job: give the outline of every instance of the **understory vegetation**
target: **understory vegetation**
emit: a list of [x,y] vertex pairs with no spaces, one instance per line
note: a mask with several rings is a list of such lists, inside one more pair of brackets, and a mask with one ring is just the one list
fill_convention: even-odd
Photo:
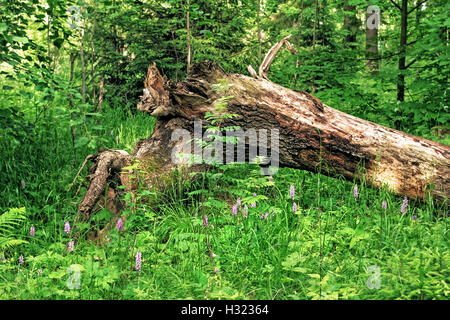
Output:
[[[163,192],[142,185],[133,196],[122,189],[124,223],[113,228],[102,243],[89,240],[88,231],[105,225],[113,215],[106,208],[92,216],[92,224],[74,224],[78,206],[86,190],[87,167],[76,176],[86,156],[98,153],[99,148],[121,149],[131,153],[138,140],[150,137],[156,119],[135,110],[149,63],[155,62],[169,80],[177,82],[186,76],[189,61],[217,60],[227,72],[247,73],[247,65],[259,66],[258,52],[264,52],[289,33],[298,53],[280,52],[269,71],[271,81],[290,88],[311,92],[327,105],[361,118],[449,145],[448,74],[448,37],[450,1],[434,0],[410,13],[409,44],[399,44],[400,13],[390,1],[372,1],[382,9],[382,27],[378,34],[376,65],[366,66],[366,1],[270,1],[125,1],[0,0],[0,232],[0,299],[449,299],[450,290],[448,202],[418,201],[395,195],[388,190],[321,174],[328,170],[326,162],[315,173],[281,167],[273,177],[263,176],[258,165],[240,164],[217,166],[193,181],[174,175]],[[67,27],[69,6],[75,8],[77,28]],[[405,75],[405,96],[399,97],[398,74]],[[408,68],[398,70],[398,56],[406,56]],[[411,10],[420,2],[408,1]],[[75,238],[74,227],[83,232]]]

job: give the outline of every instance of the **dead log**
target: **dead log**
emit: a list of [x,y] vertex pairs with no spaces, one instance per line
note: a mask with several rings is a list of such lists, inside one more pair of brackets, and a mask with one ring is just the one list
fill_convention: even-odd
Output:
[[[96,157],[97,166],[88,190],[78,211],[86,220],[104,190],[112,171],[117,172],[132,159],[146,160],[159,170],[155,180],[159,178],[161,172],[169,172],[178,165],[173,162],[173,154],[179,152],[183,145],[173,138],[173,131],[183,129],[190,133],[194,132],[194,120],[204,120],[206,112],[215,110],[214,106],[224,93],[217,92],[213,85],[220,79],[228,84],[227,96],[233,96],[228,102],[228,112],[239,116],[224,121],[223,126],[237,126],[246,130],[276,129],[279,133],[278,148],[279,166],[318,172],[322,168],[321,173],[332,176],[342,176],[349,180],[363,180],[376,187],[387,185],[393,193],[416,199],[424,199],[429,195],[440,201],[446,201],[450,193],[450,147],[445,145],[379,125],[350,115],[327,106],[315,97],[305,92],[287,89],[266,79],[266,73],[274,56],[284,42],[290,48],[287,37],[274,46],[259,69],[259,75],[250,67],[254,77],[237,74],[226,74],[216,63],[206,62],[192,65],[189,75],[183,82],[171,83],[162,77],[154,63],[148,68],[143,95],[137,106],[139,110],[157,118],[155,129],[150,137],[137,143],[131,157],[116,150],[107,150]],[[272,157],[276,146],[268,145]],[[248,150],[252,146],[252,140],[245,144]]]
[[[238,74],[226,74],[218,65],[207,62],[193,66],[190,74],[187,79],[172,86],[166,85],[164,90],[152,95],[145,92],[137,108],[158,118],[158,125],[152,138],[137,146],[136,156],[145,156],[151,153],[164,154],[170,160],[170,151],[176,145],[168,139],[175,128],[184,128],[192,131],[192,123],[194,119],[204,119],[205,112],[213,110],[214,104],[219,97],[210,85],[217,83],[217,79],[225,79],[231,87],[226,94],[234,97],[229,101],[228,112],[238,114],[238,118],[227,120],[226,124],[246,128],[279,130],[279,162],[280,166],[307,170],[317,172],[319,164],[328,166],[329,171],[323,170],[324,174],[344,177],[349,180],[363,179],[376,187],[381,187],[385,184],[395,193],[417,199],[424,199],[428,192],[435,198],[442,201],[449,197],[450,189],[450,147],[445,145],[379,125],[350,115],[324,105],[320,100],[305,92],[293,91],[271,82],[263,77],[253,78]],[[153,65],[149,70],[148,77],[160,77]],[[163,149],[154,147],[156,142],[163,145]],[[363,167],[364,175],[360,174]]]

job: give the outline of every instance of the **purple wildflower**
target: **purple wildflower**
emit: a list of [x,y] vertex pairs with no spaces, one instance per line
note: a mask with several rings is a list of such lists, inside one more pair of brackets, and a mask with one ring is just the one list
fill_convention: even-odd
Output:
[[208,219],[206,215],[204,215],[203,222],[203,228],[208,226]]
[[387,208],[387,203],[384,199],[382,202],[382,208],[386,210]]
[[251,206],[251,208],[255,208],[256,207],[256,203],[252,203]]
[[142,255],[140,251],[139,250],[136,254],[136,264],[135,268],[139,273],[140,275],[141,269],[141,259]]
[[35,235],[35,228],[36,227],[32,226],[31,225],[30,232],[31,237],[34,237]]
[[262,215],[259,216],[261,220],[262,219],[265,217]]
[[412,218],[412,220],[416,220],[417,219],[417,215],[413,215]]
[[292,209],[294,213],[297,211],[297,205],[294,201],[293,204]]
[[237,214],[237,204],[233,206],[232,211],[233,215],[236,216]]
[[289,194],[292,199],[293,200],[294,200],[295,194],[295,190],[294,185],[291,185],[290,188],[290,192]]
[[74,242],[72,239],[68,244],[68,248],[69,252],[72,252],[74,249]]
[[353,191],[353,195],[355,199],[355,201],[358,196],[358,190],[357,185],[355,185]]
[[120,231],[123,227],[123,222],[121,218],[119,218],[117,222],[117,225],[116,226],[118,231]]
[[405,195],[401,208],[401,213],[404,214],[408,205],[408,200],[406,196]]
[[255,193],[253,193],[253,197],[256,197],[258,195]]
[[216,257],[216,253],[215,255],[212,251],[211,254],[211,258],[212,258]]
[[267,211],[264,217],[266,219],[267,219],[269,215],[269,211],[268,213]]
[[24,256],[22,255],[20,255],[19,260],[19,265],[20,265],[24,263]]
[[273,181],[273,177],[271,175],[268,179],[268,181],[271,181],[269,182]]
[[64,232],[66,232],[68,235],[70,232],[70,224],[67,220],[65,223]]
[[236,204],[238,205],[236,206],[241,206],[241,200],[242,199],[238,198]]
[[243,213],[245,218],[247,218],[248,214],[248,207],[246,206],[244,206],[244,210]]

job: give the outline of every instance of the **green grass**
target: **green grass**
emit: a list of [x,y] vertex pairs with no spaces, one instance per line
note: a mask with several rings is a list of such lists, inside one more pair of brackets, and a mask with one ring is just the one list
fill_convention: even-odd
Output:
[[[259,169],[250,165],[228,166],[210,174],[206,182],[209,191],[202,205],[198,183],[190,184],[184,181],[175,181],[173,187],[164,194],[148,194],[141,190],[141,200],[131,205],[135,208],[122,231],[112,230],[109,235],[110,240],[103,245],[96,245],[86,240],[76,241],[74,252],[69,252],[67,246],[72,237],[64,232],[64,221],[73,222],[78,204],[85,190],[84,185],[76,192],[87,170],[68,194],[67,190],[85,156],[96,152],[95,147],[121,148],[130,151],[137,140],[150,136],[155,120],[145,115],[120,114],[106,106],[102,119],[102,127],[95,131],[96,145],[77,147],[75,162],[67,118],[55,119],[53,124],[36,132],[37,142],[11,146],[9,140],[2,140],[2,170],[0,196],[0,214],[14,207],[26,207],[26,220],[13,230],[15,238],[29,241],[0,252],[0,299],[449,299],[448,222],[446,208],[431,202],[421,203],[410,200],[405,214],[400,212],[403,199],[383,190],[377,190],[358,184],[358,198],[353,197],[353,183],[300,170],[280,169],[272,182],[259,174]],[[379,289],[368,287],[367,282],[375,274],[366,272],[369,266],[379,266],[380,278]],[[289,189],[291,184],[295,186],[298,211],[293,213]],[[142,252],[142,269],[140,275],[135,269],[135,253]],[[241,208],[255,201],[256,205],[245,219]],[[232,207],[238,198],[243,199],[236,218],[232,213]],[[74,284],[79,272],[80,289],[69,289],[68,282]],[[202,212],[214,227],[203,227]],[[32,224],[37,232],[34,238],[29,233]],[[385,211],[380,203],[387,201],[388,206]],[[18,264],[21,254],[24,258],[24,264]],[[267,212],[271,213],[267,219],[260,219]],[[107,219],[106,215],[97,219],[101,222]],[[211,260],[210,252],[217,255]]]

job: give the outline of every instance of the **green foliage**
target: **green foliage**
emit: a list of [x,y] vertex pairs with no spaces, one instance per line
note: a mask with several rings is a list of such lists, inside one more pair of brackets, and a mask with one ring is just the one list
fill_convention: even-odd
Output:
[[[273,179],[260,175],[260,168],[254,164],[216,165],[192,183],[179,174],[167,178],[167,187],[163,194],[141,184],[135,193],[125,193],[124,228],[110,230],[102,247],[82,238],[75,241],[73,251],[68,250],[70,236],[64,232],[64,223],[73,219],[86,188],[86,168],[80,173],[71,190],[67,191],[87,154],[96,154],[98,148],[122,149],[131,152],[138,140],[150,137],[156,119],[134,112],[147,68],[153,61],[170,82],[183,80],[187,72],[187,15],[189,11],[192,61],[215,60],[228,72],[247,74],[247,65],[258,66],[259,44],[263,55],[280,39],[289,34],[296,54],[281,50],[270,67],[269,78],[280,85],[313,93],[327,105],[365,119],[449,144],[448,81],[449,68],[448,35],[450,2],[442,0],[429,0],[423,9],[412,12],[408,18],[407,68],[405,101],[397,103],[400,13],[390,2],[374,0],[371,4],[380,6],[382,16],[378,37],[379,73],[371,74],[366,67],[364,16],[368,3],[361,0],[340,1],[286,0],[261,0],[260,16],[261,42],[257,33],[257,1],[191,1],[189,8],[184,0],[110,1],[2,1],[0,7],[0,183],[0,264],[0,299],[449,299],[448,208],[429,199],[423,203],[410,200],[406,213],[401,215],[402,199],[383,189],[376,190],[360,184],[358,199],[353,199],[353,183],[304,171],[281,168]],[[236,115],[228,114],[229,84],[221,79],[213,87],[218,93],[214,111],[206,115],[209,139],[202,146],[208,148],[228,130],[237,128],[223,124]],[[379,289],[370,289],[368,266],[379,266],[381,282]],[[91,217],[98,229],[110,221],[112,213],[104,209]],[[135,271],[135,253],[142,252],[142,273]],[[297,210],[293,212],[289,186],[295,185]],[[76,9],[81,13],[75,29],[68,25]],[[345,16],[356,18],[354,26],[344,27]],[[139,183],[138,162],[129,166]],[[104,79],[102,106],[100,111],[100,79]],[[91,227],[88,222],[76,226],[87,233]],[[80,289],[68,287],[80,276]],[[356,42],[347,43],[343,40],[354,33]],[[35,226],[36,236],[29,236],[30,226]],[[73,77],[70,66],[70,55],[74,57]],[[209,218],[209,227],[204,226],[204,215]],[[388,203],[385,211],[380,204],[384,199]],[[25,262],[17,264],[22,254]]]
[[16,229],[25,218],[25,208],[23,207],[21,208],[12,208],[0,215],[0,249],[3,250],[14,247],[21,244],[27,243],[27,241],[17,238],[17,234],[15,234]]

